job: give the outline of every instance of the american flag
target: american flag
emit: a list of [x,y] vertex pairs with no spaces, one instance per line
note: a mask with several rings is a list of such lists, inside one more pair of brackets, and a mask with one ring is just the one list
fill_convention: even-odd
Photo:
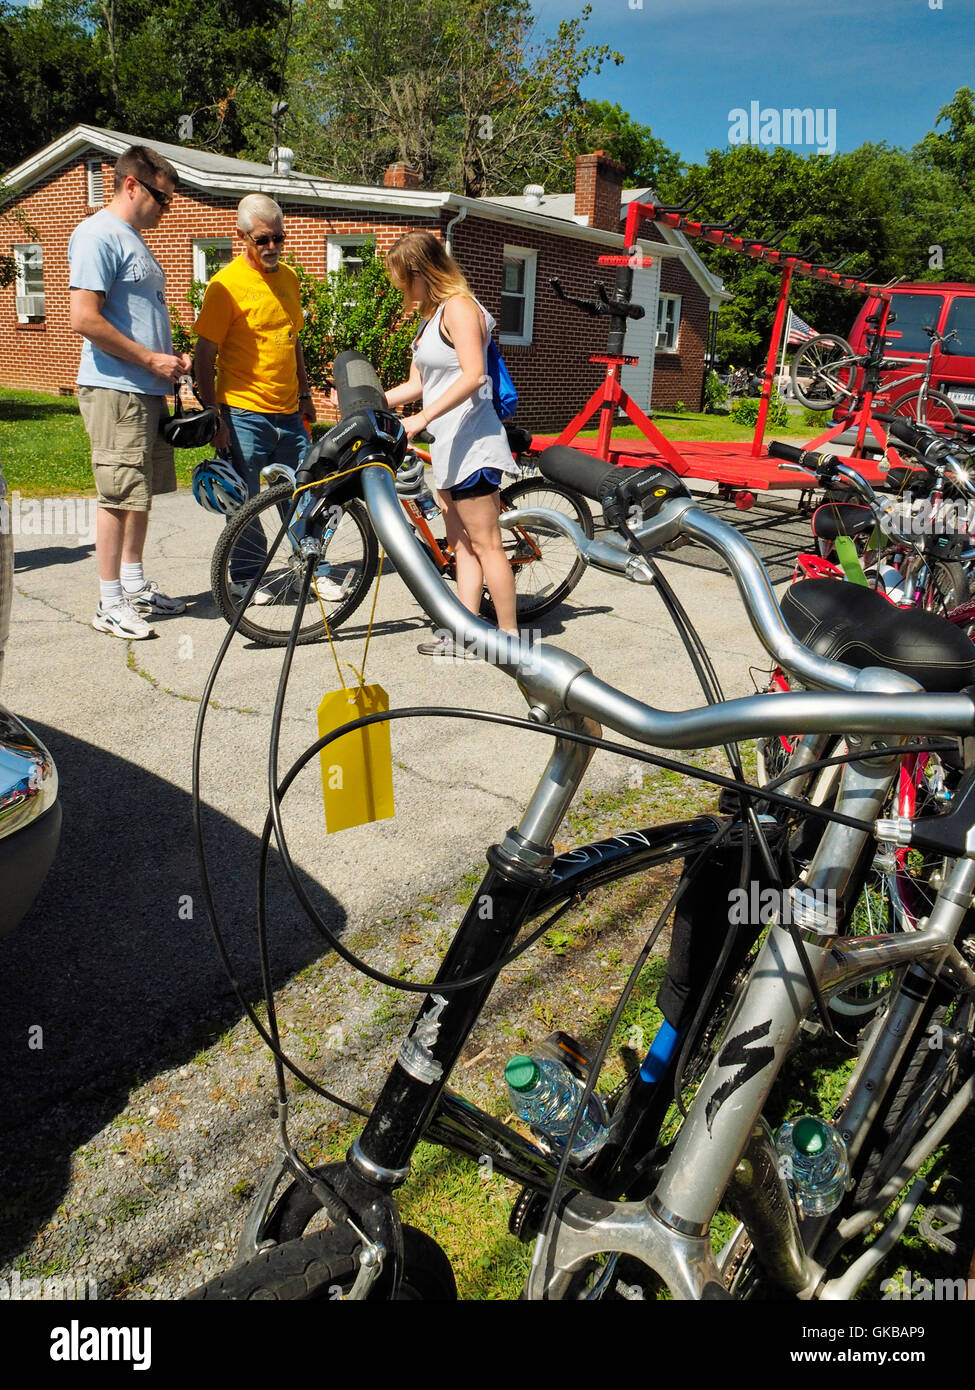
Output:
[[800,317],[790,308],[789,312],[786,343],[790,346],[797,345],[811,339],[817,335],[817,330],[813,328]]

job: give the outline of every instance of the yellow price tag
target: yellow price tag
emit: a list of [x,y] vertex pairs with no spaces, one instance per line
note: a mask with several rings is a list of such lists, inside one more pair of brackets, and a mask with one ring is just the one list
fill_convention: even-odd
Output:
[[[388,722],[377,722],[336,739],[320,752],[326,825],[328,833],[394,816],[390,729]],[[356,687],[325,694],[318,711],[318,728],[321,737],[360,717],[389,710],[388,694],[378,684]]]

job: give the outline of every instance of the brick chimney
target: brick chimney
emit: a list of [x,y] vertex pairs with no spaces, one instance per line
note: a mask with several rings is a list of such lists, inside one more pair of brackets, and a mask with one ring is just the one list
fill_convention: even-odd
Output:
[[591,227],[602,230],[616,232],[620,230],[619,222],[624,166],[610,157],[603,150],[576,157],[575,202],[574,210],[577,218],[586,217]]
[[385,187],[408,189],[419,188],[421,181],[420,172],[412,166],[404,162],[398,162],[388,166],[385,172],[383,182]]

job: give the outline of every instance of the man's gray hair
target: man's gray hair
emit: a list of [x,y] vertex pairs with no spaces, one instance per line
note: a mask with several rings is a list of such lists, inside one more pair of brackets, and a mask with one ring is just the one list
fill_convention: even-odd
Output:
[[254,193],[245,196],[238,204],[237,215],[238,230],[249,233],[256,221],[261,221],[270,225],[283,224],[283,213],[279,205],[269,196],[259,193]]

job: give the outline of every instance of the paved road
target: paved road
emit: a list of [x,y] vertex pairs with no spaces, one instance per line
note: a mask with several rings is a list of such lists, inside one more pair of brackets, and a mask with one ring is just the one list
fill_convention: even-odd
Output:
[[[20,534],[3,698],[48,742],[59,767],[65,816],[61,853],[29,918],[1,947],[0,1006],[7,1055],[0,1079],[5,1138],[0,1140],[0,1163],[26,1141],[39,1180],[57,1184],[72,1151],[117,1114],[131,1085],[195,1054],[202,1034],[238,1015],[207,929],[194,853],[191,811],[191,747],[201,691],[226,628],[209,595],[207,566],[219,523],[183,493],[158,501],[150,529],[146,571],[169,592],[187,598],[186,615],[158,622],[155,639],[129,644],[94,632],[89,625],[98,591],[92,546],[69,537]],[[335,927],[371,922],[459,877],[517,819],[547,755],[549,741],[484,725],[426,720],[393,726],[397,818],[327,838],[324,834],[320,783],[314,770],[300,777],[285,807],[285,830],[310,892]],[[253,878],[267,799],[267,739],[282,654],[237,640],[229,653],[206,725],[202,777],[208,849],[223,918],[246,986],[254,985]],[[680,709],[701,703],[693,676],[656,593],[589,571],[566,606],[540,623],[543,637],[585,659],[601,677],[660,707]],[[439,663],[417,656],[414,645],[427,632],[422,613],[397,576],[383,580],[366,676],[388,688],[391,705],[450,704],[524,714],[515,684],[482,663]],[[674,556],[668,572],[701,632],[729,695],[751,692],[748,667],[764,660],[728,577],[698,565],[686,549]],[[280,758],[284,767],[317,736],[315,713],[323,692],[337,685],[328,645],[299,648],[288,695]],[[282,981],[321,952],[321,944],[275,872],[272,887],[275,975]],[[624,781],[629,765],[600,753],[592,764],[588,785],[603,787]],[[339,642],[340,657],[360,664],[364,628],[357,622]],[[32,1155],[28,1135],[54,1129],[60,1134],[57,1154],[39,1145]],[[756,511],[742,519],[762,537],[769,517]],[[28,1047],[29,1030],[40,1024],[44,1047]],[[785,550],[774,526],[763,543]],[[10,1117],[33,1117],[20,1132]]]

